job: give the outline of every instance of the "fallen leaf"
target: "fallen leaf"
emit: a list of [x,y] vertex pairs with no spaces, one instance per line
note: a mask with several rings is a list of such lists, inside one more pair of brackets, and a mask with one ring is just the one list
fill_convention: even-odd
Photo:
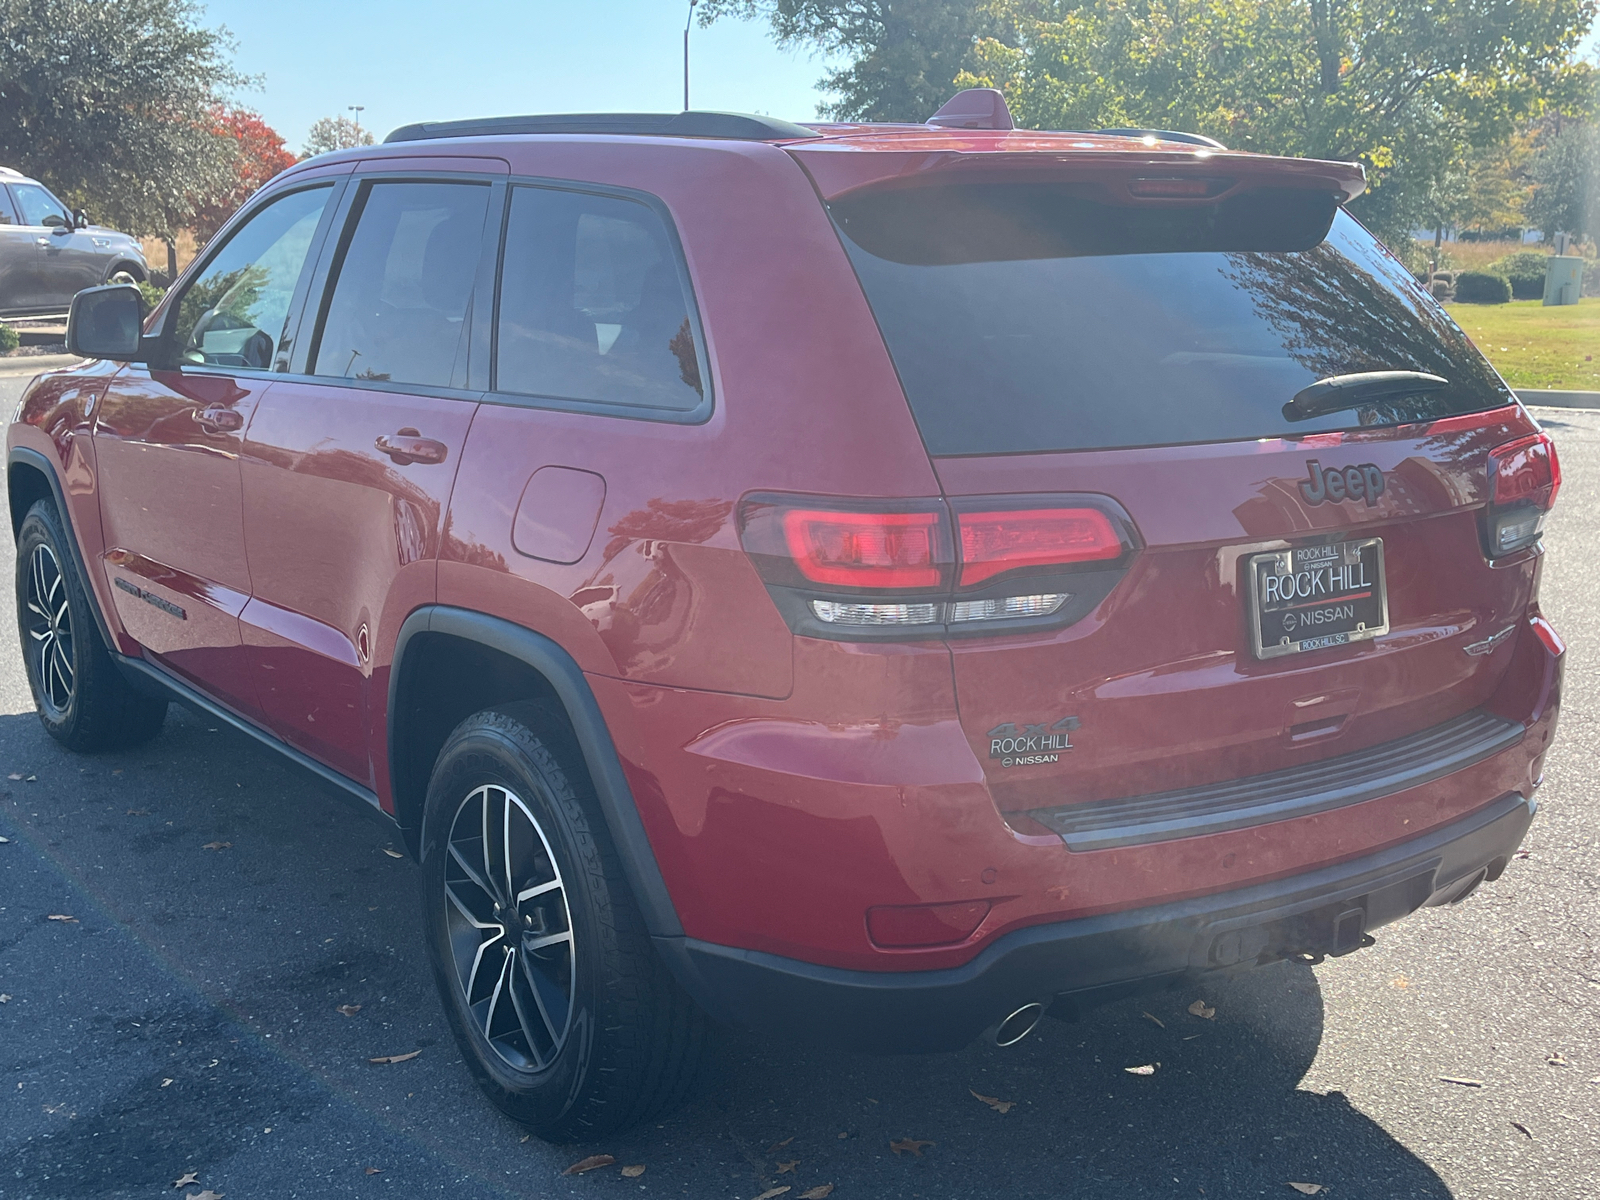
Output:
[[1181,1040],[1183,1041],[1194,1040],[1202,1036],[1202,1034],[1186,1035]]
[[[173,1078],[164,1078],[160,1086],[162,1088],[168,1087],[175,1082]],[[179,1186],[178,1184],[174,1184],[174,1186]]]
[[587,1172],[614,1164],[616,1160],[613,1156],[602,1154],[587,1157],[569,1166],[562,1174],[569,1175],[580,1175]]
[[892,1151],[897,1156],[907,1152],[921,1158],[922,1148],[934,1145],[934,1142],[909,1138],[896,1140],[891,1140],[889,1144]]
[[1007,1113],[1017,1102],[1001,1100],[995,1097],[983,1095],[969,1088],[970,1093],[977,1099],[999,1112],[1003,1114]]
[[225,1194],[212,1191],[208,1188],[198,1193],[191,1193],[186,1195],[185,1200],[222,1200]]
[[799,1164],[799,1160],[790,1160],[788,1161],[780,1161],[777,1165],[777,1173],[794,1173]]
[[368,1060],[372,1063],[381,1065],[401,1063],[416,1058],[423,1052],[419,1050],[401,1055],[373,1057]]
[[833,1192],[835,1185],[831,1183],[827,1183],[809,1189],[798,1194],[797,1200],[824,1200]]
[[127,809],[125,815],[137,817],[141,817],[150,815],[149,810]]
[[1546,1060],[1547,1064],[1553,1066],[1568,1066],[1571,1064],[1558,1051],[1549,1055]]
[[25,777],[20,773],[14,773],[16,772],[8,774],[7,779],[14,781],[21,781]]
[[753,1199],[756,1200],[774,1200],[775,1197],[788,1193],[791,1189],[791,1185],[784,1185],[769,1189]]
[[37,775],[30,775],[26,776],[25,781],[30,782],[37,781]]
[[382,849],[384,853],[392,858],[401,859],[406,856],[401,852],[386,847]]
[[1520,849],[1514,853],[1514,857],[1523,859],[1531,857],[1531,851],[1524,849]]
[[1517,1121],[1513,1120],[1509,1122],[1513,1127],[1529,1139],[1532,1140],[1533,1136],[1530,1130],[1524,1125]]
[[0,1004],[9,1003],[13,997],[9,994],[0,993]]
[[1322,1193],[1327,1190],[1323,1185],[1311,1183],[1297,1182],[1290,1182],[1287,1184],[1301,1194],[1314,1196]]
[[360,1011],[362,1006],[358,1004],[353,1005],[348,1004],[337,1006],[336,1011],[347,1017],[352,1017]]
[[770,1156],[780,1149],[791,1144],[794,1140],[793,1135],[768,1147],[766,1153]]
[[232,843],[227,841],[213,841],[200,847],[207,850],[218,851],[232,847]]
[[0,844],[10,844],[10,839],[4,836],[0,836]]
[[1187,1010],[1192,1015],[1205,1019],[1213,1019],[1215,1014],[1215,1007],[1208,1007],[1203,1000],[1198,999],[1190,1005]]
[[838,1140],[846,1140],[850,1135],[846,1132],[840,1132],[837,1136]]
[[1125,1072],[1136,1075],[1145,1076],[1153,1075],[1160,1063],[1151,1064],[1124,1068]]
[[636,1178],[644,1174],[646,1169],[645,1165],[636,1165],[624,1166],[621,1171],[622,1176],[628,1178]]
[[1142,1013],[1142,1016],[1156,1024],[1160,1027],[1164,1029],[1166,1028],[1165,1023],[1147,1011]]
[[1400,989],[1405,989],[1410,986],[1410,982],[1405,976],[1400,976],[1390,981],[1391,986]]
[[1441,1081],[1462,1086],[1480,1088],[1484,1085],[1482,1080],[1470,1078],[1441,1076],[1439,1077]]
[[173,1182],[172,1187],[176,1188],[198,1183],[198,1175],[192,1172],[185,1174]]
[[374,1166],[370,1166],[365,1169],[365,1174],[369,1176],[383,1173],[382,1169]]
[[51,921],[77,923],[77,918],[73,916],[65,914],[51,914],[46,918]]

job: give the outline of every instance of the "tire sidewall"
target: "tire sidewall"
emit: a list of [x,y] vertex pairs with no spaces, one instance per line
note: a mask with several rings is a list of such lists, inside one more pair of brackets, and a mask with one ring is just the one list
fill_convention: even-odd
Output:
[[[41,502],[30,510],[19,531],[16,547],[16,575],[15,586],[18,629],[26,673],[35,707],[41,721],[52,735],[62,739],[69,738],[80,708],[84,670],[86,621],[92,620],[53,508]],[[65,587],[72,630],[72,663],[74,678],[72,694],[65,709],[57,710],[45,701],[27,628],[27,593],[33,553],[39,544],[47,545],[54,555]]]
[[[542,1130],[556,1129],[579,1101],[596,1052],[596,1038],[604,1023],[599,1008],[603,995],[604,911],[610,906],[603,879],[596,879],[596,851],[583,807],[553,757],[542,765],[529,750],[544,745],[513,718],[490,712],[468,719],[446,743],[430,781],[422,833],[424,928],[430,958],[447,1016],[476,1079],[497,1106],[523,1123]],[[547,838],[564,881],[574,944],[574,1004],[567,1039],[551,1065],[533,1073],[516,1070],[497,1055],[470,1014],[453,963],[446,922],[445,868],[448,835],[459,806],[474,790],[487,784],[506,788],[525,803]]]

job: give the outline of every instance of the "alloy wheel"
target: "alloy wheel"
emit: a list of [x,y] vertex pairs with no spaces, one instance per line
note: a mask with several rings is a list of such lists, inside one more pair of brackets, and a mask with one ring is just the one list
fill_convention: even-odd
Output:
[[32,665],[42,701],[55,716],[64,714],[71,702],[75,683],[73,632],[65,579],[55,552],[47,543],[40,542],[33,550],[29,565],[26,623],[32,655]]
[[483,785],[471,792],[461,803],[450,827],[445,868],[445,916],[452,961],[472,1020],[499,1057],[511,1068],[524,1072],[543,1069],[554,1061],[568,1035],[575,1002],[575,945],[565,886],[546,835],[524,801],[500,785]]

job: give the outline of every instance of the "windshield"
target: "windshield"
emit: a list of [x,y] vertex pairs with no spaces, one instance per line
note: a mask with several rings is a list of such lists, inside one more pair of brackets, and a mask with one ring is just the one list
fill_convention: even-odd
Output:
[[[1212,205],[1144,209],[1096,203],[1067,185],[976,184],[867,192],[829,205],[886,341],[928,448],[935,455],[1014,453],[1240,440],[1416,421],[1509,404],[1514,397],[1454,322],[1362,226],[1321,198],[1297,201],[1280,192]],[[1283,407],[1298,391],[1327,376],[1375,370],[1418,370],[1447,378],[1448,388],[1293,420]]]

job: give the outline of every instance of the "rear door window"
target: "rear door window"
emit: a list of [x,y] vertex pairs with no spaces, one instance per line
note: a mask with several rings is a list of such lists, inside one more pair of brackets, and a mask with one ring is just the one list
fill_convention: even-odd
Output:
[[311,370],[316,375],[447,388],[460,379],[458,367],[464,365],[465,332],[491,190],[488,184],[465,181],[379,181],[368,183],[355,202],[348,231],[334,271]]
[[[1000,184],[901,189],[838,199],[829,206],[880,326],[929,451],[936,455],[1015,453],[1242,440],[1429,419],[1511,403],[1513,396],[1457,326],[1363,227],[1327,200],[1268,194],[1230,205],[1151,209],[1100,204],[1051,185]],[[1445,390],[1293,421],[1283,407],[1298,391],[1327,376],[1374,370],[1422,370],[1450,380]]]
[[56,216],[62,225],[70,223],[66,208],[41,185],[28,183],[10,185],[21,212],[21,224],[32,226],[44,226],[46,216]]
[[675,244],[661,215],[645,203],[617,196],[520,185],[512,189],[499,288],[495,390],[551,400],[685,413],[700,409],[706,396],[686,277]]

